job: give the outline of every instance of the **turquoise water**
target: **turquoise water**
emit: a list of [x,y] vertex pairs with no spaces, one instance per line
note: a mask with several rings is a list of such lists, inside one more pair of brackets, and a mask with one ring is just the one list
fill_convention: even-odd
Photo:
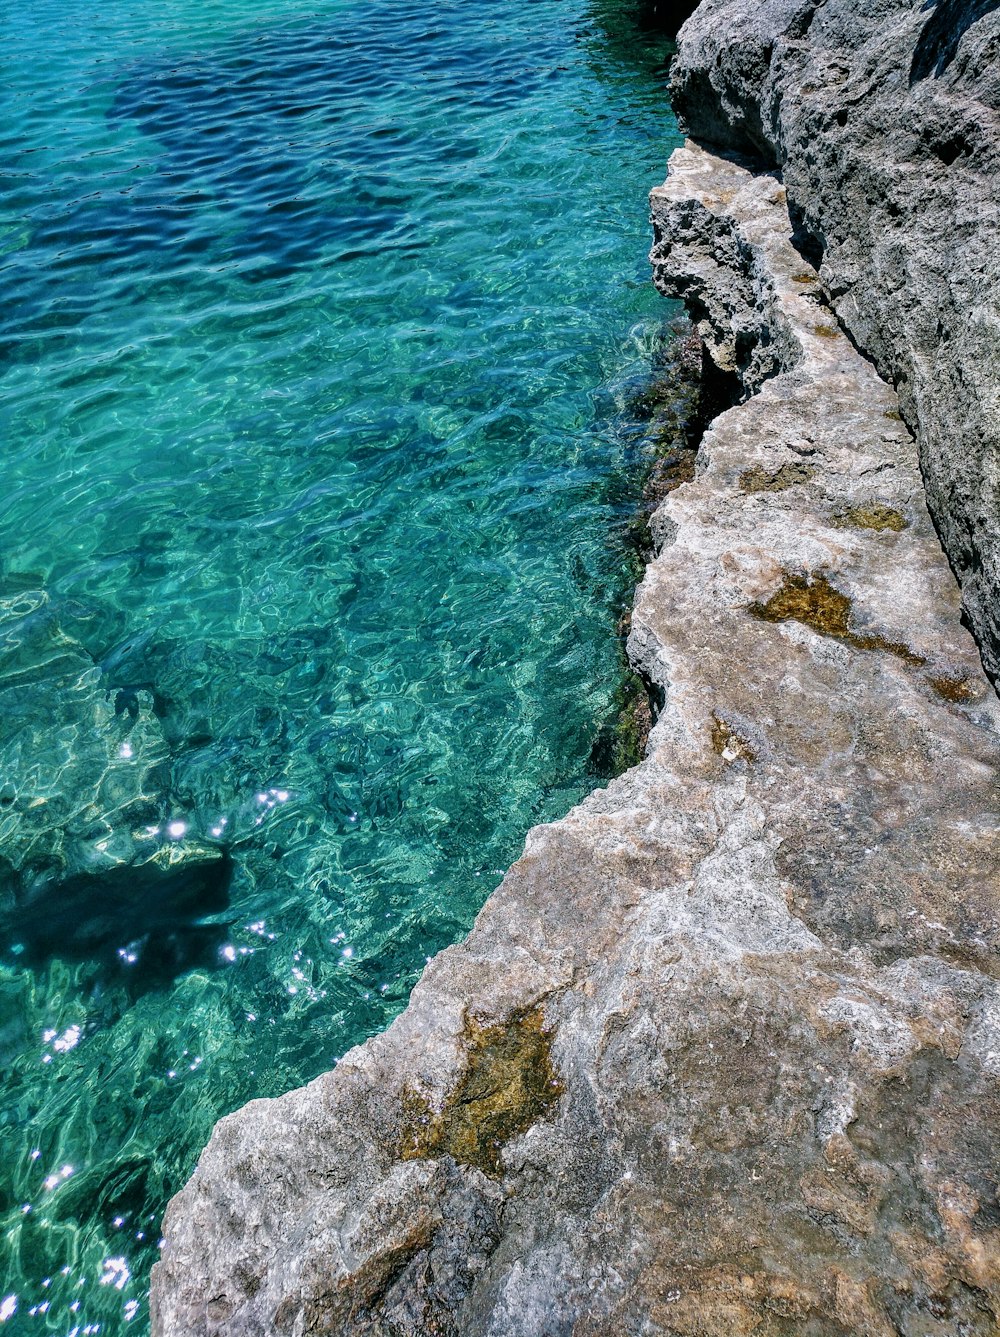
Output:
[[464,932],[534,822],[559,815],[600,779],[592,759],[622,673],[614,622],[633,576],[620,531],[633,497],[641,436],[626,411],[668,311],[648,283],[646,197],[677,137],[663,93],[666,41],[633,25],[623,0],[503,0],[490,6],[405,0],[40,0],[5,8],[0,133],[0,419],[5,465],[0,554],[0,1332],[113,1334],[147,1327],[146,1287],[165,1201],[184,1181],[216,1118],[253,1096],[276,1094],[321,1072],[400,1009],[426,958]]

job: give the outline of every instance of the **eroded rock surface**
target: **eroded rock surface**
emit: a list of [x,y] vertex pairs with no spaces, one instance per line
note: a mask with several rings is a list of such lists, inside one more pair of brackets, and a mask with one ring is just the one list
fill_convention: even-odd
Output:
[[1000,190],[1000,6],[992,0],[724,0],[704,0],[682,30],[671,95],[679,115],[697,141],[760,157],[781,168],[800,244],[819,267],[839,318],[898,391],[902,413],[917,435],[930,508],[963,589],[964,604],[992,676],[1000,674]]
[[1000,1111],[999,707],[960,619],[959,596],[925,506],[914,445],[893,395],[837,327],[816,277],[790,243],[785,191],[779,182],[689,148],[674,155],[669,182],[654,194],[657,280],[686,298],[718,358],[738,371],[752,397],[717,418],[704,438],[695,477],[667,495],[652,524],[658,548],[636,597],[629,652],[665,697],[644,762],[553,825],[537,828],[465,941],[434,958],[397,1022],[306,1088],[248,1106],[219,1123],[191,1181],[170,1207],[151,1300],[156,1337],[330,1333],[472,1337],[619,1337],[623,1334],[986,1337],[1000,1322],[1000,1208],[996,1133]]

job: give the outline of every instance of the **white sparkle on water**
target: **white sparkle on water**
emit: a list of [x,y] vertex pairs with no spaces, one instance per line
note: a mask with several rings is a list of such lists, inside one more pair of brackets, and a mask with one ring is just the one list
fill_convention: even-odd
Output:
[[113,1285],[117,1290],[121,1291],[130,1279],[130,1272],[125,1258],[120,1256],[103,1260],[104,1272],[100,1279],[100,1285]]

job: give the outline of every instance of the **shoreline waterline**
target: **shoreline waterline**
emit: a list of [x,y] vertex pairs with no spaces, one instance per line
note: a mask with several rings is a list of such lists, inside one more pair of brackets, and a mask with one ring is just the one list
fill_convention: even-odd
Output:
[[[651,34],[644,53],[601,28],[619,7],[579,4],[575,24],[554,6],[506,5],[486,28],[452,4],[429,31],[421,6],[388,2],[359,39],[347,5],[275,4],[248,22],[244,5],[95,16],[74,0],[52,0],[20,25],[5,59],[18,77],[2,151],[17,175],[2,223],[10,303],[0,327],[0,408],[15,484],[0,539],[0,627],[6,650],[0,982],[5,1090],[0,1132],[10,1180],[0,1205],[5,1332],[141,1330],[163,1203],[183,1183],[216,1118],[254,1096],[277,1094],[314,1076],[400,1011],[426,959],[463,934],[533,824],[562,814],[594,786],[593,746],[612,712],[619,669],[614,621],[633,578],[624,541],[644,429],[629,419],[628,399],[647,374],[665,310],[648,282],[645,195],[677,135],[662,91],[666,41]],[[25,78],[57,21],[68,34],[34,83]]]

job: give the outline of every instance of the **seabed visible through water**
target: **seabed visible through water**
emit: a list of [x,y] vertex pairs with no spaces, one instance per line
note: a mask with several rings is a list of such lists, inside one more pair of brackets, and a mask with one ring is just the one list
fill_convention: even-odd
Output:
[[118,1334],[147,1328],[146,1288],[166,1199],[183,1184],[217,1117],[254,1096],[278,1094],[324,1070],[398,1012],[427,958],[463,933],[533,824],[562,814],[601,778],[591,761],[622,682],[616,622],[633,580],[625,524],[636,499],[644,430],[627,409],[670,311],[649,283],[646,196],[678,138],[663,91],[669,43],[611,0],[509,0],[487,7],[408,0],[221,2],[41,0],[10,13],[2,52],[0,418],[6,472],[0,547],[0,1333]]

